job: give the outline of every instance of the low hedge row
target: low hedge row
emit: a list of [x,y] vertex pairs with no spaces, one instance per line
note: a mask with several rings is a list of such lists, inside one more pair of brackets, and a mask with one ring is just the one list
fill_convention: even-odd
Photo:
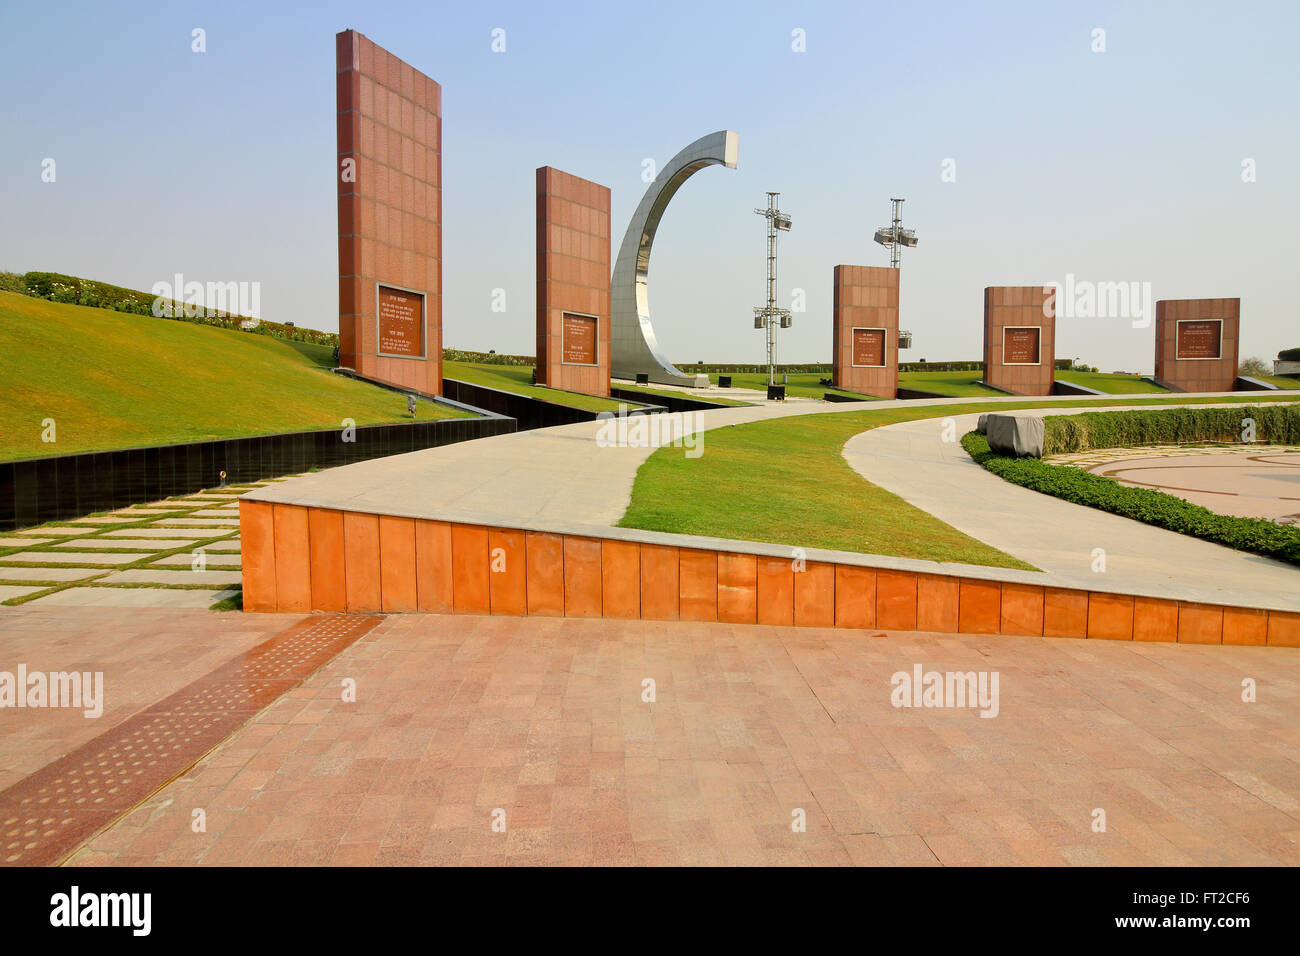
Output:
[[140,315],[151,315],[154,296],[142,292],[82,278],[47,272],[27,272],[21,278],[25,294],[51,301],[106,309]]
[[1164,409],[1081,413],[1076,415],[1045,417],[1044,422],[1044,456],[1097,449],[1194,442],[1239,442],[1243,440],[1244,419],[1253,419],[1255,423],[1255,440],[1277,444],[1300,444],[1300,404],[1277,404],[1261,406],[1240,406],[1228,408],[1201,408],[1173,407]]
[[983,372],[983,361],[938,361],[932,362],[924,360],[913,362],[899,362],[899,371],[905,372]]
[[531,366],[535,364],[535,356],[513,355],[490,352],[444,348],[443,353],[443,360],[480,364],[511,366]]
[[[899,368],[900,372],[978,372],[982,374],[985,370],[983,361],[927,361],[923,359],[915,362],[899,362]],[[1072,359],[1056,359],[1053,366],[1057,370],[1070,370],[1072,366]],[[1081,365],[1079,370],[1088,370]],[[1090,370],[1096,371],[1094,367]]]
[[29,293],[21,275],[13,273],[0,271],[0,291],[10,292],[25,295]]
[[1224,516],[1159,490],[1124,486],[1112,479],[1073,467],[1047,464],[1038,459],[1005,457],[992,452],[984,435],[971,431],[962,438],[962,445],[975,461],[987,470],[1012,483],[1066,500],[1237,549],[1300,565],[1300,527],[1280,525],[1261,519]]
[[[684,373],[695,374],[720,373],[724,374],[767,373],[768,369],[766,365],[723,363],[699,363],[675,362],[676,367]],[[830,374],[832,365],[822,363],[805,363],[801,364],[776,364],[776,374],[802,374],[811,373]]]

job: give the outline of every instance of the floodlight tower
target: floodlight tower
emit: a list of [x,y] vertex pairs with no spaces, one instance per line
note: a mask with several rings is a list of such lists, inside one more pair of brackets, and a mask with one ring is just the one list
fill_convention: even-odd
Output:
[[775,385],[776,345],[776,328],[790,328],[792,322],[790,310],[778,308],[776,304],[777,292],[777,231],[790,231],[792,221],[789,215],[778,209],[776,200],[780,193],[769,191],[767,208],[755,208],[754,213],[767,218],[767,293],[765,306],[754,308],[754,328],[766,330],[767,360],[769,367],[769,385]]
[[[905,200],[901,198],[890,198],[893,205],[892,225],[879,227],[875,232],[874,241],[890,248],[890,267],[897,269],[901,267],[901,248],[905,246],[911,248],[916,247],[919,241],[914,230],[902,228],[900,206]],[[910,349],[912,342],[912,334],[908,331],[900,330],[898,334],[899,348]]]
[[901,260],[901,247],[914,247],[919,243],[914,230],[902,228],[899,205],[906,200],[899,198],[890,198],[893,205],[893,217],[891,225],[877,228],[873,241],[890,248],[891,256],[890,264],[892,268],[899,268]]

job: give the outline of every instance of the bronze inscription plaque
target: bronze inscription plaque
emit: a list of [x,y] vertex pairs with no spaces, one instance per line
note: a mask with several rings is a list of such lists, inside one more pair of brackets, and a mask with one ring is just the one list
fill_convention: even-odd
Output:
[[852,365],[857,366],[874,366],[881,367],[885,365],[885,337],[886,333],[884,329],[860,328],[853,328],[853,352]]
[[1004,328],[1004,337],[1003,364],[1035,365],[1040,363],[1040,328]]
[[595,317],[564,312],[562,322],[562,361],[567,364],[597,365],[597,321]]
[[1176,358],[1180,360],[1185,359],[1216,359],[1221,357],[1222,320],[1217,320],[1178,321],[1176,328]]
[[378,351],[385,354],[414,357],[422,357],[424,353],[424,295],[380,285],[378,289],[378,330],[379,334]]

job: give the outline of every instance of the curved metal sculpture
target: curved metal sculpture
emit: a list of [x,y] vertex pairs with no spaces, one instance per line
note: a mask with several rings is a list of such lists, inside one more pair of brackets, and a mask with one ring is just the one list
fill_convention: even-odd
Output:
[[702,168],[716,164],[735,169],[737,164],[738,138],[737,132],[725,130],[704,136],[684,148],[661,170],[636,209],[623,239],[613,270],[611,284],[612,376],[633,379],[637,373],[647,373],[651,383],[695,385],[694,378],[678,370],[660,352],[650,319],[648,303],[648,265],[655,233],[668,203],[686,179]]

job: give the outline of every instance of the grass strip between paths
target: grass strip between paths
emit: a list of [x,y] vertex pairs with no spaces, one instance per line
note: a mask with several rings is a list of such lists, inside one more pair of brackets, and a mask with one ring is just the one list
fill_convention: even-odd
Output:
[[[619,525],[629,528],[936,561],[1035,570],[1033,566],[968,536],[892,493],[865,480],[849,466],[841,451],[850,437],[872,428],[908,421],[984,412],[1043,407],[1043,401],[1028,399],[1023,402],[975,402],[957,405],[909,406],[804,415],[716,428],[706,432],[702,456],[687,459],[679,446],[656,449],[638,470],[630,503]],[[1206,397],[1116,398],[1108,405],[1246,404],[1267,401],[1296,401],[1295,397],[1266,398],[1251,392],[1249,397]],[[1051,408],[1097,407],[1098,401],[1051,402]]]

